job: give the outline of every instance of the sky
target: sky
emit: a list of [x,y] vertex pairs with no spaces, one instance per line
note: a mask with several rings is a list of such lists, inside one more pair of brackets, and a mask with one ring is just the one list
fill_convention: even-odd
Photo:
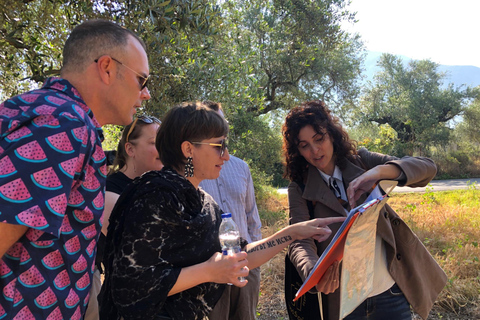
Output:
[[416,60],[423,59],[429,59],[437,63],[445,65],[469,65],[480,67],[480,18],[480,0],[351,0],[349,12],[357,12],[356,18],[358,22],[353,25],[343,25],[346,30],[360,34],[368,50],[389,53],[396,55],[403,55]]

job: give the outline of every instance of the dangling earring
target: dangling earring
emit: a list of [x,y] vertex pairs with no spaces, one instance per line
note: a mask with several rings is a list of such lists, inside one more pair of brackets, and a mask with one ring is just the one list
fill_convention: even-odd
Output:
[[188,157],[187,160],[187,162],[185,166],[185,171],[184,173],[185,177],[192,177],[194,176],[194,172],[193,159],[192,157]]

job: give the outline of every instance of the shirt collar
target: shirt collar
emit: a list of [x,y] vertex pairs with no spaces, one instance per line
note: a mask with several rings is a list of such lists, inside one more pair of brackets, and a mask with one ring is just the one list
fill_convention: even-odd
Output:
[[92,121],[102,142],[104,140],[103,131],[101,128],[101,126],[96,119],[92,111],[86,104],[78,91],[68,80],[58,77],[51,77],[46,79],[41,89],[46,89],[56,91],[60,94],[63,94],[74,100],[77,105],[89,116]]
[[339,167],[336,165],[334,169],[333,175],[331,176],[318,169],[317,169],[321,175],[323,179],[327,184],[328,186],[331,177],[343,183],[342,173]]

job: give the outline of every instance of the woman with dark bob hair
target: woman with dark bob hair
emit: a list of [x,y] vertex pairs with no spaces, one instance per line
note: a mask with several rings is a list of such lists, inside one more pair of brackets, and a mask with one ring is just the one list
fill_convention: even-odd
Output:
[[332,234],[327,224],[343,221],[343,217],[311,220],[282,229],[270,237],[246,245],[243,252],[225,256],[220,253],[219,230],[222,212],[211,196],[198,187],[201,180],[218,178],[223,163],[229,159],[226,140],[228,131],[228,124],[217,112],[200,103],[185,103],[174,107],[167,113],[157,135],[156,146],[164,167],[161,171],[151,171],[134,180],[121,195],[112,212],[108,229],[104,260],[106,272],[103,288],[100,313],[102,319],[182,319],[204,319],[210,312],[222,294],[226,282],[241,287],[247,284],[238,278],[248,276],[248,270],[260,266],[293,241],[311,236],[321,242]]
[[[357,152],[355,142],[351,140],[339,121],[321,101],[310,101],[293,108],[287,116],[283,126],[284,150],[286,161],[286,176],[291,182],[288,189],[290,223],[295,224],[310,220],[308,203],[313,204],[313,214],[314,218],[339,217],[346,216],[348,210],[365,201],[373,185],[381,180],[395,180],[402,186],[418,187],[427,185],[436,173],[436,167],[432,160],[422,157],[407,157],[399,158],[372,152],[362,148]],[[446,275],[416,236],[394,211],[387,204],[377,220],[377,234],[375,242],[373,289],[366,300],[344,319],[381,319],[398,320],[411,319],[410,306],[425,319],[439,293],[446,283]],[[288,255],[302,278],[306,278],[340,226],[340,223],[331,225],[332,235],[324,242],[317,242],[313,239],[296,240],[289,246]],[[339,320],[339,264],[334,263],[313,290],[321,293],[323,319]]]

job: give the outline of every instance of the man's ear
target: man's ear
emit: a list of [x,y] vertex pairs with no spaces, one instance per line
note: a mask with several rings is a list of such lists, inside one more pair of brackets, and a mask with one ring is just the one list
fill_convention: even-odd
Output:
[[188,141],[184,141],[183,143],[182,141],[181,148],[182,152],[185,158],[192,157],[193,155],[193,147],[192,143]]
[[110,56],[106,55],[100,57],[97,61],[97,70],[99,74],[100,78],[105,84],[109,84],[112,82],[113,78],[113,73],[115,66],[114,67],[115,62],[114,61]]

